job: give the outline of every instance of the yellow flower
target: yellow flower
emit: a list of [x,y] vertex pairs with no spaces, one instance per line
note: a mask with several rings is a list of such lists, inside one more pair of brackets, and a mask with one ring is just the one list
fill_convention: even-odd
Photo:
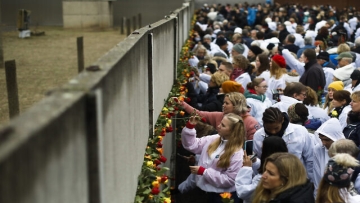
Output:
[[153,195],[149,195],[148,199],[149,198],[151,201],[153,199]]
[[163,198],[164,202],[165,203],[171,203],[171,199],[169,198]]
[[148,167],[152,167],[153,166],[153,162],[151,161],[147,161],[146,164]]
[[219,195],[224,199],[230,199],[231,197],[231,193],[227,192],[225,192]]
[[151,156],[149,155],[145,156],[144,157],[144,158],[149,159],[151,159]]
[[167,111],[168,113],[168,110],[165,106],[162,110],[166,113]]
[[337,111],[333,110],[332,112],[332,116],[337,117],[338,115]]
[[161,182],[161,177],[158,176],[156,177],[158,182]]
[[164,181],[164,184],[167,184],[168,183],[168,179]]
[[168,128],[170,126],[169,123],[166,123],[166,127]]
[[159,185],[160,185],[158,181],[153,181],[152,184],[153,187],[159,187]]
[[171,125],[172,121],[171,119],[168,119],[167,123],[170,125]]

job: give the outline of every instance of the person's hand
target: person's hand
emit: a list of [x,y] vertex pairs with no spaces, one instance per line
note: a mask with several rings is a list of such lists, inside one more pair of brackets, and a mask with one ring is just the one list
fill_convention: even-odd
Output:
[[200,167],[201,166],[189,166],[190,170],[192,174],[197,174]]
[[184,104],[182,103],[184,102],[180,100],[176,97],[171,97],[172,100],[176,103],[180,105]]
[[315,49],[316,53],[319,53],[320,51],[320,49],[319,44]]
[[251,167],[252,165],[252,161],[250,160],[250,156],[247,156],[246,150],[245,152],[244,150],[243,164],[243,166],[246,166]]
[[189,120],[190,124],[195,125],[196,125],[199,120],[199,116],[195,115],[194,115],[192,116],[191,116]]
[[185,159],[189,164],[193,165],[195,162],[195,156],[193,155],[188,156],[184,156],[180,154],[177,155]]

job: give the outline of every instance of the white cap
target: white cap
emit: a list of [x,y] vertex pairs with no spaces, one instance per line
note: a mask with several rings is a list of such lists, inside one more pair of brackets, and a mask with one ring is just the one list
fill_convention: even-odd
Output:
[[304,13],[305,16],[309,15],[309,12],[307,11],[305,12]]
[[286,21],[283,23],[287,26],[290,26],[291,24],[291,22],[290,21]]
[[234,33],[242,34],[242,29],[238,27],[236,29],[235,27]]
[[272,22],[272,19],[268,17],[265,19],[265,22],[270,23],[268,22]]

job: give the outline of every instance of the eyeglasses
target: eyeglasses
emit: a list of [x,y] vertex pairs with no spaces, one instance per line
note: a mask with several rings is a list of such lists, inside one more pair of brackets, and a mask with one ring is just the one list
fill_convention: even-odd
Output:
[[269,87],[267,86],[258,86],[258,87],[266,89]]

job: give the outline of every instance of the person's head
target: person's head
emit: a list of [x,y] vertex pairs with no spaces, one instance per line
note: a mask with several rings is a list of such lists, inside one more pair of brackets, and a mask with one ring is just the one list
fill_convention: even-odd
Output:
[[276,79],[278,79],[284,74],[287,72],[286,69],[286,63],[284,57],[280,55],[275,55],[271,58],[270,65],[270,74],[271,76],[275,76]]
[[277,134],[281,130],[283,122],[284,122],[284,116],[281,111],[277,108],[273,107],[269,107],[264,111],[262,121],[263,119],[263,126],[266,132],[270,133],[271,134]]
[[285,40],[285,43],[288,44],[294,44],[295,43],[295,39],[296,39],[294,35],[291,34],[287,35],[287,36]]
[[230,114],[225,115],[217,128],[218,133],[220,137],[210,144],[207,150],[209,157],[213,154],[220,144],[222,139],[228,140],[225,145],[224,153],[220,157],[217,163],[217,167],[222,168],[228,168],[230,165],[230,161],[232,156],[238,149],[242,147],[245,141],[245,129],[244,124],[242,118],[238,115],[232,113],[228,113]]
[[236,44],[235,44],[232,49],[231,53],[233,57],[238,55],[242,55],[244,53],[245,47],[240,43]]
[[328,28],[325,26],[323,26],[323,28],[322,26],[318,32],[318,34],[324,37],[328,37],[329,33]]
[[357,112],[360,113],[360,91],[356,91],[354,92],[353,92],[351,96],[351,100],[350,104],[353,112]]
[[320,52],[317,56],[317,60],[318,64],[322,65],[327,62],[329,61],[329,53],[325,51],[324,52]]
[[229,76],[224,73],[218,72],[218,71],[216,72],[212,75],[209,83],[209,87],[216,87],[220,88],[223,82],[227,81],[228,79],[229,81]]
[[228,62],[222,62],[219,67],[218,70],[220,72],[222,72],[229,76],[230,76],[233,71],[234,67],[233,67],[232,63]]
[[296,103],[291,105],[290,105],[287,111],[288,113],[289,118],[291,123],[300,124],[302,125],[308,120],[309,112],[307,108],[304,104],[300,103]]
[[238,56],[234,56],[233,59],[233,64],[234,68],[247,69],[248,65],[249,65],[249,61],[248,60],[245,56],[241,55],[236,55]]
[[299,34],[303,34],[304,32],[304,27],[300,25],[299,24],[296,28],[296,33]]
[[251,30],[251,38],[255,40],[256,38],[257,40],[256,36],[257,30]]
[[244,37],[248,37],[249,36],[249,32],[248,29],[243,29],[242,32],[242,36]]
[[352,81],[352,87],[355,87],[359,85],[360,83],[360,71],[359,69],[355,69],[352,73],[350,77]]
[[234,45],[240,43],[241,43],[242,39],[242,38],[241,34],[237,33],[233,35],[232,38],[232,42]]
[[290,97],[294,98],[300,101],[302,101],[306,98],[307,94],[307,88],[302,83],[298,82],[292,82],[287,85],[284,90],[284,95]]
[[344,52],[349,52],[350,51],[350,47],[345,43],[340,44],[337,48],[337,54],[340,54]]
[[262,95],[265,94],[268,87],[266,80],[263,78],[256,78],[252,80],[253,81],[247,84],[247,89],[250,90],[255,90],[255,91],[258,95]]
[[252,45],[254,46],[250,46],[249,49],[248,53],[248,57],[254,57],[262,53],[264,51],[258,46]]
[[340,90],[333,93],[333,98],[332,103],[333,107],[340,107],[344,106],[349,105],[351,101],[350,92],[349,92],[345,90]]
[[311,106],[317,106],[318,104],[318,97],[316,92],[311,88],[307,86],[306,85],[307,93],[307,94],[303,101],[303,104]]
[[281,31],[285,29],[285,25],[283,24],[279,24],[278,26],[278,30]]
[[257,55],[255,62],[256,62],[257,73],[255,74],[258,76],[263,72],[270,69],[270,62],[268,56],[266,54],[262,53],[262,54]]
[[354,171],[352,168],[359,166],[359,161],[354,158],[348,154],[344,153],[338,153],[328,161],[325,173],[319,184],[316,200],[317,203],[328,202],[346,202],[343,196],[342,188],[348,188],[350,185],[352,175]]
[[302,55],[301,56],[302,61],[305,63],[307,63],[311,61],[315,61],[316,59],[316,53],[314,49],[305,49]]
[[314,135],[319,137],[319,138],[321,141],[323,146],[327,149],[329,149],[333,143],[334,142],[340,139],[345,139],[345,137],[342,131],[342,128],[340,123],[338,119],[336,118],[331,118],[325,122],[315,131]]
[[210,45],[212,38],[210,34],[208,34],[203,37],[203,42],[206,43]]
[[311,36],[305,36],[304,39],[304,44],[307,45],[312,45],[313,40]]
[[196,57],[200,60],[204,59],[205,56],[207,56],[207,49],[204,47],[206,46],[200,45],[199,44],[195,51],[195,53]]
[[224,114],[233,113],[240,115],[246,113],[248,110],[247,106],[246,99],[243,94],[242,94],[238,92],[231,92],[227,94],[226,93],[224,100],[223,106],[223,110]]
[[264,33],[260,31],[256,33],[256,38],[259,40],[263,40],[264,38]]
[[335,81],[333,82],[328,85],[328,95],[326,96],[330,97],[328,98],[332,100],[333,98],[333,96],[334,92],[339,91],[344,89],[344,85],[342,81]]
[[354,42],[355,43],[355,47],[360,47],[360,37],[357,37]]
[[359,149],[354,142],[354,141],[347,139],[340,139],[332,143],[328,151],[329,158],[334,156],[338,153],[346,153],[350,155],[355,158],[358,157],[360,151]]
[[269,136],[271,137],[266,137],[263,141],[262,151],[261,160],[261,164],[258,170],[258,171],[261,175],[263,173],[264,165],[266,158],[275,153],[280,152],[288,152],[288,150],[287,146],[285,142],[282,138],[275,136]]
[[339,54],[335,59],[339,61],[338,62],[339,67],[343,67],[352,63],[353,58],[351,53],[349,52],[343,52]]
[[227,40],[223,37],[219,37],[216,39],[216,43],[220,48],[220,49],[225,51],[226,49],[227,51],[228,43],[227,45]]
[[265,161],[264,166],[262,177],[255,191],[254,198],[253,202],[268,202],[279,194],[291,188],[305,184],[307,181],[307,176],[306,171],[304,167],[299,158],[292,154],[288,153],[274,153],[268,157]]

